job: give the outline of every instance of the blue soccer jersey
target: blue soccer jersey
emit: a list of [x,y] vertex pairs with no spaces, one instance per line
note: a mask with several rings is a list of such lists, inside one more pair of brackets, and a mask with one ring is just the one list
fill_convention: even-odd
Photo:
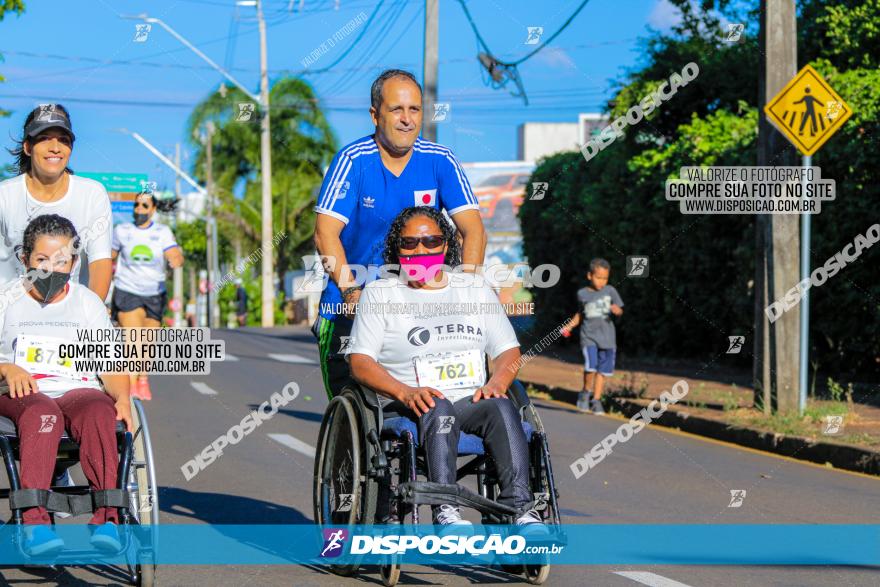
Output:
[[[413,206],[429,206],[445,210],[451,216],[465,210],[479,210],[479,205],[462,167],[449,149],[441,145],[418,138],[414,144],[412,156],[399,177],[390,172],[382,162],[377,144],[371,135],[351,143],[336,154],[324,178],[316,209],[317,213],[330,215],[346,224],[340,235],[348,264],[381,267],[384,240],[393,220],[403,209]],[[342,301],[339,289],[331,279],[322,295],[319,314],[331,320]],[[374,270],[367,280],[375,279],[378,272]]]

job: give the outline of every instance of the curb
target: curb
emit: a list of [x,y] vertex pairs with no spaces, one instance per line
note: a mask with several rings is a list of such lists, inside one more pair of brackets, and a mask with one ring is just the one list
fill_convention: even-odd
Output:
[[[880,452],[845,444],[828,442],[734,426],[715,420],[679,411],[670,408],[652,423],[698,435],[796,459],[824,465],[829,464],[836,468],[872,475],[880,475]],[[523,383],[550,395],[552,399],[576,406],[578,392],[528,381],[522,379]],[[611,397],[610,401],[627,417],[631,417],[645,407],[650,400],[635,400],[628,398]]]

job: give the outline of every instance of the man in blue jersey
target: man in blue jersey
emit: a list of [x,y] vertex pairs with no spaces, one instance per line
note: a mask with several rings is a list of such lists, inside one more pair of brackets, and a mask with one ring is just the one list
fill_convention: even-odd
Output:
[[[423,205],[446,210],[463,237],[463,265],[472,267],[482,264],[487,240],[479,212],[479,205],[462,168],[450,150],[444,146],[419,138],[423,115],[421,87],[411,73],[393,68],[382,73],[372,84],[370,113],[376,133],[353,142],[336,154],[325,176],[316,208],[315,244],[330,278],[321,298],[319,317],[312,329],[318,339],[323,379],[328,396],[333,397],[350,378],[343,351],[350,335],[354,310],[365,282],[376,278],[381,265],[384,239],[392,221],[404,208]],[[374,268],[368,276],[354,276],[348,264]]]

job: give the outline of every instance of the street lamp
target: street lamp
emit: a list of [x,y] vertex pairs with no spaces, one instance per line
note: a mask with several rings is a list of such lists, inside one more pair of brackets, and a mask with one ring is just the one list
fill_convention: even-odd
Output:
[[274,326],[274,268],[272,246],[272,208],[270,110],[268,75],[266,29],[261,0],[239,0],[238,6],[256,6],[260,39],[260,92],[258,96],[251,92],[227,71],[217,64],[181,35],[160,19],[143,14],[132,16],[123,15],[122,18],[139,20],[160,26],[246,94],[250,98],[261,106],[261,178],[262,182],[261,203],[261,270],[262,298],[261,323],[264,328]]

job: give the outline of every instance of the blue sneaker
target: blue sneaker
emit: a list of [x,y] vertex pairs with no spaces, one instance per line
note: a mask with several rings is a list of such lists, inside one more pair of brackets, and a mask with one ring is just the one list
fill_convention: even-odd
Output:
[[115,552],[120,551],[122,547],[117,526],[117,525],[111,522],[107,522],[95,528],[90,539],[90,543],[99,550],[110,552]]
[[24,529],[25,537],[24,552],[30,556],[42,556],[55,554],[64,548],[64,542],[48,525],[26,525]]

